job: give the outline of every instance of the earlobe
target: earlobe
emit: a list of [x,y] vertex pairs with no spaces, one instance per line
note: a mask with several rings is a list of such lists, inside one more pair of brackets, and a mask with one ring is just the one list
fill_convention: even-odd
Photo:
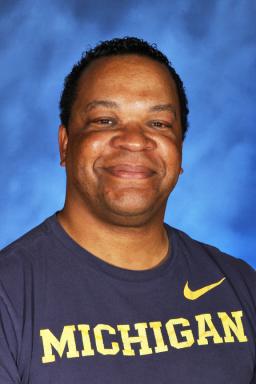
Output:
[[59,129],[58,140],[59,138],[59,143],[60,161],[60,165],[64,167],[66,164],[66,157],[68,142],[68,136],[66,127],[64,125],[60,125]]

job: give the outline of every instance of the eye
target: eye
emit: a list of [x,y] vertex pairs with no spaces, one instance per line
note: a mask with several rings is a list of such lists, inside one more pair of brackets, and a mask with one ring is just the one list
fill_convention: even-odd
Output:
[[109,118],[100,118],[93,121],[93,122],[99,125],[112,125],[114,124],[114,120]]
[[158,121],[154,121],[150,122],[150,125],[156,128],[162,129],[167,128],[171,128],[172,126],[172,124],[168,122],[160,121],[156,120]]

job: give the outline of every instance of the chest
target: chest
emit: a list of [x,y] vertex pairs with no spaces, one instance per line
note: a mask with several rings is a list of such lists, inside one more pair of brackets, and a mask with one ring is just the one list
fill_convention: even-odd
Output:
[[126,383],[137,382],[150,384],[155,382],[184,384],[219,383],[250,383],[253,373],[255,348],[253,330],[246,311],[229,284],[225,281],[213,287],[214,282],[189,287],[190,296],[197,296],[192,300],[184,291],[187,276],[177,276],[167,279],[163,279],[153,286],[136,284],[121,284],[105,277],[99,282],[99,276],[91,274],[82,277],[78,274],[69,279],[65,276],[50,280],[45,288],[44,300],[34,308],[42,313],[34,325],[33,333],[28,334],[28,342],[33,344],[31,365],[29,374],[33,383],[57,382],[68,383],[72,381],[94,384],[103,383]]

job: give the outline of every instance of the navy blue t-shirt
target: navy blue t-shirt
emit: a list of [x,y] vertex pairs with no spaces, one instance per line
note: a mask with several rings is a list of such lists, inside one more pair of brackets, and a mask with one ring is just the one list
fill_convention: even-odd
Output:
[[40,225],[2,251],[0,261],[0,383],[45,384],[68,384],[72,383],[95,384],[168,384],[249,384],[254,383],[256,326],[256,282],[254,270],[244,262],[222,253],[215,248],[196,241],[180,231],[165,224],[171,246],[169,257],[158,267],[144,271],[133,271],[112,266],[86,251],[70,238],[58,223],[55,214]]

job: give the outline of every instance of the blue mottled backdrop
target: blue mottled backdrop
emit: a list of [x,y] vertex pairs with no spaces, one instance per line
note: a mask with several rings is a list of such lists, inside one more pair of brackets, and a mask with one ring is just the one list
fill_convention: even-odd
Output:
[[255,196],[256,178],[256,152],[255,148],[256,130],[256,2],[252,0],[243,1],[227,0],[164,0],[156,2],[127,0],[97,1],[31,0],[4,1],[0,0],[1,23],[0,28],[1,72],[0,113],[1,123],[0,160],[1,194],[0,247],[4,246],[63,206],[65,183],[64,169],[60,169],[57,144],[58,102],[64,77],[84,50],[101,40],[128,35],[133,35],[144,38],[158,46],[170,59],[184,80],[190,102],[190,130],[184,145],[184,172],[175,191],[170,197],[166,217],[167,222],[187,232],[195,238],[215,245],[225,251],[243,259],[256,266],[254,255],[256,244],[256,200]]

